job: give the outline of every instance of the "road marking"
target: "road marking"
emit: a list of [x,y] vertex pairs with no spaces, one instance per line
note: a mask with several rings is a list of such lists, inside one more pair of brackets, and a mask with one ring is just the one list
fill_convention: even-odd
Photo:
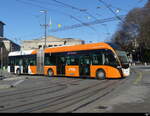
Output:
[[12,78],[7,78],[3,80],[6,81],[18,80],[25,79],[21,77],[14,77]]
[[10,85],[0,85],[0,89],[5,89],[10,88]]
[[16,86],[26,80],[20,80],[16,82],[12,84],[11,83],[11,87],[15,87]]
[[142,77],[142,71],[141,73],[140,71],[138,76],[133,83],[134,84],[136,85],[137,84],[141,81]]

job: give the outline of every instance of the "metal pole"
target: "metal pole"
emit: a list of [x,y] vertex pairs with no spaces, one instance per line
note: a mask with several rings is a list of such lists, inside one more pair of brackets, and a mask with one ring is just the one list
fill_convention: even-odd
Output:
[[1,56],[1,66],[0,73],[1,71],[0,77],[3,77],[2,71],[3,63],[3,55],[2,46],[0,50],[1,50],[1,54],[0,52]]
[[1,70],[3,66],[3,50],[1,46]]
[[45,38],[44,36],[45,40],[43,49],[44,48],[46,48],[46,44],[47,34],[47,25],[48,27],[47,22],[47,10],[42,10],[39,12],[44,13],[45,17],[45,24],[41,26],[44,26],[45,31],[44,29],[45,32],[44,33]]
[[43,12],[45,13],[45,44],[44,48],[46,48],[46,44],[47,34],[47,11]]

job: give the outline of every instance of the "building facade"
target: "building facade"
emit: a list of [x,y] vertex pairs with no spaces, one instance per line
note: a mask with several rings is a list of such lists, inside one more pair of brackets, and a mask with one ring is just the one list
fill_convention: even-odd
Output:
[[5,67],[3,66],[7,67],[8,63],[8,56],[9,52],[18,51],[20,50],[20,46],[12,41],[6,38],[0,38],[0,68]]
[[15,51],[19,51],[20,50],[20,46],[12,41],[4,37],[4,29],[3,31],[4,27],[2,26],[6,25],[4,23],[0,21],[0,68],[5,67],[7,67],[8,63],[8,56],[9,52]]
[[4,25],[5,25],[1,20],[0,23],[0,37],[3,37],[4,33]]
[[[62,38],[64,39],[60,38],[57,38],[52,36],[48,36],[46,40],[46,46],[49,47],[55,47],[62,46],[75,45],[84,44],[84,41],[82,40],[70,38]],[[38,49],[44,48],[45,44],[45,39],[43,38],[41,39],[27,40],[23,41],[21,46],[21,50],[25,50]]]

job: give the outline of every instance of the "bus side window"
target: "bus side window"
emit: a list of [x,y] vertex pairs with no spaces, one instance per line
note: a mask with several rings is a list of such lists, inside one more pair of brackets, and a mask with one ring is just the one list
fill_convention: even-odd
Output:
[[98,60],[97,55],[93,55],[92,64],[94,65],[98,65],[99,64]]
[[66,64],[65,61],[66,60],[65,57],[60,57],[60,61],[62,64]]
[[86,56],[88,55],[84,56],[80,56],[80,62],[81,66],[83,64],[88,64],[88,66],[91,62],[90,61],[90,56]]
[[73,65],[78,65],[79,63],[79,57],[77,56],[72,56],[71,63]]
[[76,55],[71,55],[73,56],[67,56],[66,59],[66,64],[69,65],[78,65],[79,59]]
[[72,64],[70,62],[70,56],[67,56],[66,59],[66,64],[68,65]]
[[111,51],[107,51],[105,54],[105,65],[115,66],[119,66],[117,65],[119,64],[116,58],[115,57],[114,53]]
[[56,56],[55,55],[45,54],[45,61],[44,59],[45,65],[56,65]]
[[44,62],[45,60],[45,65],[50,65],[50,56],[47,55],[49,54],[45,54],[45,58]]
[[14,57],[9,57],[9,65],[14,65],[15,64],[14,59]]
[[81,65],[84,64],[83,56],[80,56],[79,61],[80,59],[80,63]]
[[20,59],[18,55],[15,59],[15,65],[19,66],[17,65],[19,65],[19,61]]
[[22,65],[22,59],[19,60],[19,65]]
[[23,59],[23,64],[22,62],[23,66],[25,66],[29,64],[28,60],[29,62],[29,60],[28,56],[25,56]]
[[36,56],[32,55],[31,55],[29,59],[29,65],[32,66],[36,65]]
[[93,54],[92,57],[92,64],[95,65],[103,65],[103,59],[102,54],[98,53],[97,54]]

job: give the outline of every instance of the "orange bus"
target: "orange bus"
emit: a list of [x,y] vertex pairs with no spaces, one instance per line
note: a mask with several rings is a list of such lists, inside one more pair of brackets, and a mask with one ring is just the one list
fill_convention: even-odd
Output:
[[68,46],[63,46],[57,47],[47,48],[43,50],[42,49],[36,50],[21,51],[13,52],[9,53],[9,59],[8,72],[11,72],[19,75],[22,74],[41,74],[46,75],[50,77],[57,76],[79,77],[87,77],[100,79],[111,78],[120,78],[125,77],[130,75],[130,69],[128,59],[126,52],[122,51],[116,47],[113,46],[113,44],[105,43],[101,42],[103,43],[93,43],[80,45]]

